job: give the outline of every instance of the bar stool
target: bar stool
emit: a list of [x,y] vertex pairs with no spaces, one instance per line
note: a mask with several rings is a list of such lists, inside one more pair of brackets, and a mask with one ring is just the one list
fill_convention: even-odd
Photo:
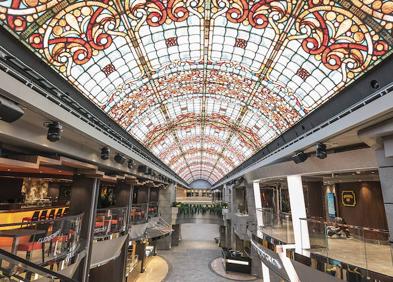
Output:
[[59,218],[63,216],[62,215],[63,209],[61,208],[60,207],[57,211],[56,216],[55,214],[55,218]]
[[63,213],[62,216],[63,217],[67,215],[68,215],[69,211],[69,208],[65,208]]
[[34,212],[32,217],[25,217],[22,219],[22,223],[21,228],[23,224],[24,223],[30,224],[32,222],[38,221],[40,211],[36,211]]
[[55,214],[56,210],[55,209],[51,209],[50,213],[49,214],[48,219],[51,220],[55,218]]
[[41,213],[39,220],[46,220],[47,218],[47,216],[48,210],[43,210]]

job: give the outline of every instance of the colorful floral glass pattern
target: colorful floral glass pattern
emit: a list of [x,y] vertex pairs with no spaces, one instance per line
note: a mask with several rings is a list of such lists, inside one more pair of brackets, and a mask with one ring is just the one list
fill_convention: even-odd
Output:
[[188,182],[203,178],[212,184],[263,147],[392,53],[393,1],[345,0],[277,0],[230,0],[167,0],[114,0],[92,1],[70,0],[5,0],[0,2],[0,20],[2,25],[129,132],[163,160]]

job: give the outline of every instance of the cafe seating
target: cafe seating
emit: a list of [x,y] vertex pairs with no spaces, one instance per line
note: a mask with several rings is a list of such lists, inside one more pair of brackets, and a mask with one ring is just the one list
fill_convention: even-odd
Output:
[[46,220],[47,218],[47,216],[48,210],[43,210],[40,215],[39,220]]
[[62,216],[63,210],[64,209],[60,208],[57,210],[57,212],[55,216],[56,219],[59,218],[63,217]]
[[48,216],[48,219],[51,220],[55,218],[55,214],[56,210],[55,209],[51,209],[51,210]]
[[34,212],[32,217],[25,217],[22,219],[22,223],[29,223],[33,222],[38,221],[39,216],[40,212],[41,211],[36,211]]
[[31,259],[31,255],[33,251],[41,250],[42,259],[42,263],[44,263],[45,253],[45,244],[44,242],[40,242],[40,239],[45,237],[46,235],[46,231],[45,233],[33,236],[30,236],[29,240],[26,236],[25,240],[22,239],[19,243],[17,247],[17,251],[24,252],[26,252],[26,260],[30,260]]
[[69,208],[65,208],[63,213],[62,216],[63,217],[67,215],[68,215],[69,211]]

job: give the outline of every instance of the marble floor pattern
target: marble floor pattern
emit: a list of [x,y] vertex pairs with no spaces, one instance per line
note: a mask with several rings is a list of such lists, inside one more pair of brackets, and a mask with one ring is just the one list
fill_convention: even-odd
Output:
[[233,281],[219,276],[210,270],[209,265],[213,260],[221,255],[221,249],[214,243],[214,238],[219,236],[219,229],[218,225],[214,224],[196,223],[198,224],[181,224],[181,230],[182,240],[178,246],[174,247],[169,251],[159,251],[159,255],[165,258],[170,265],[170,270],[168,275],[164,281],[167,282],[195,282],[193,281],[216,282]]

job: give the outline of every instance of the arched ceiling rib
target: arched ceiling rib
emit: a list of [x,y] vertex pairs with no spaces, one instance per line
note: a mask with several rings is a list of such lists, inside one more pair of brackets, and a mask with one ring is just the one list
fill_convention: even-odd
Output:
[[0,22],[14,35],[123,127],[160,157],[188,182],[203,179],[213,183],[318,107],[392,53],[393,5],[391,1],[345,0],[283,0],[279,1],[265,0],[250,1],[242,0],[190,0],[147,1],[143,0],[105,0],[101,1],[61,0],[8,0],[0,2]]

